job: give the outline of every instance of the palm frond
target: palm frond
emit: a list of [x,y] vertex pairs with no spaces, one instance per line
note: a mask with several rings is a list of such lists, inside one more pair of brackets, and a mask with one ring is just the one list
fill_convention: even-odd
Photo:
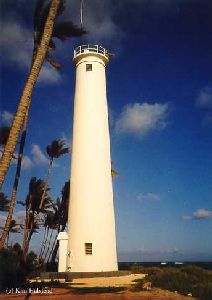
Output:
[[34,32],[35,32],[39,31],[40,27],[40,21],[42,9],[44,5],[45,0],[36,0],[35,8],[34,13],[33,20]]
[[118,172],[113,169],[111,169],[111,173],[112,177],[118,176]]
[[46,59],[52,66],[58,70],[62,71],[62,68],[60,64],[47,52]]
[[61,15],[62,13],[63,15],[64,10],[65,12],[66,0],[60,0],[60,1],[57,12],[57,16]]
[[65,141],[63,140],[53,140],[51,144],[46,147],[46,151],[49,156],[51,159],[55,158],[59,158],[60,156],[69,152],[69,148],[65,147]]
[[60,39],[62,41],[63,41],[69,37],[78,37],[88,32],[84,30],[85,29],[79,27],[75,25],[70,21],[60,21],[62,22],[57,22],[55,23],[53,31],[52,36],[53,37]]
[[49,49],[49,51],[54,50],[56,49],[56,45],[54,41],[51,39],[49,43],[49,47],[48,45]]

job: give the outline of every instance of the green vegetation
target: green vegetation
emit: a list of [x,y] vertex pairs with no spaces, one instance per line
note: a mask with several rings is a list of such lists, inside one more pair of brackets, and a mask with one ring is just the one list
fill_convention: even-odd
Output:
[[25,263],[22,259],[22,251],[21,246],[17,243],[12,247],[10,247],[7,249],[4,248],[0,250],[0,290],[4,290],[3,291],[7,288],[11,288],[20,287],[26,285],[26,276],[38,268],[37,256],[34,252],[30,252],[27,256],[26,262]]
[[180,268],[174,268],[170,267],[166,268],[142,268],[142,272],[148,274],[143,280],[137,280],[136,286],[136,290],[143,289],[143,285],[147,282],[151,282],[152,288],[156,287],[172,291],[176,291],[184,295],[188,295],[190,293],[195,297],[206,300],[212,299],[212,271],[205,270],[200,267],[193,265],[189,265],[191,266],[187,266]]

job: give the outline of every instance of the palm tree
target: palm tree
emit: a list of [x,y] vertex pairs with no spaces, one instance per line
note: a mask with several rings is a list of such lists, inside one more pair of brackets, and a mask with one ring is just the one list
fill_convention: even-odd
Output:
[[40,202],[40,207],[38,208],[42,209],[43,204],[47,187],[51,172],[53,164],[54,159],[59,157],[69,152],[69,148],[67,146],[66,148],[65,141],[63,140],[53,140],[51,144],[47,146],[46,151],[49,156],[50,162],[49,160],[49,165],[45,182],[45,184],[41,201]]
[[[39,258],[42,259],[45,252],[48,253],[50,242],[51,244],[52,233],[53,235],[53,230],[57,229],[58,225],[57,210],[55,210],[55,205],[52,203],[54,210],[49,211],[45,216],[45,220],[44,224],[45,230],[41,247]],[[50,236],[49,238],[49,233],[50,229],[52,229],[51,232]]]
[[[68,208],[69,204],[70,188],[70,180],[66,182],[65,183],[61,192],[62,193],[62,197],[61,201],[57,201],[58,213],[58,234],[63,231],[65,230],[68,218]],[[55,263],[55,261],[57,254],[59,246],[59,242],[57,241],[54,248],[52,248],[51,259],[51,263]]]
[[0,192],[0,211],[8,211],[9,209],[9,202],[10,202],[7,196],[2,192]]
[[[30,100],[28,109],[24,120],[23,127],[21,135],[20,145],[17,164],[15,177],[13,185],[10,205],[10,209],[7,217],[2,235],[0,239],[0,249],[2,248],[5,242],[8,232],[10,222],[12,218],[13,213],[16,200],[17,191],[20,177],[22,161],[27,131],[28,121],[28,115],[31,99]],[[54,37],[59,39],[63,41],[69,37],[77,37],[87,32],[81,28],[79,28],[72,24],[72,22],[66,22],[55,22],[54,25],[52,36],[50,40],[47,52],[45,58],[49,61],[52,66],[60,70],[62,69],[59,63],[49,54],[50,50],[55,49],[56,45],[53,40]],[[32,66],[35,59],[42,37],[49,9],[49,4],[46,6],[44,6],[44,1],[37,0],[36,3],[34,15],[34,46],[33,51]],[[65,1],[61,0],[57,12],[56,17],[63,13],[65,7],[64,2]],[[9,127],[5,127],[3,132],[4,132],[3,138],[3,142],[5,145],[9,134]]]
[[7,237],[7,247],[8,249],[9,240],[9,236],[10,232],[15,233],[20,233],[20,224],[18,224],[17,225],[16,220],[11,220],[9,227],[9,229]]
[[12,194],[11,196],[9,209],[7,217],[2,234],[0,238],[0,249],[2,249],[5,243],[5,241],[7,237],[9,234],[10,223],[11,223],[15,205],[17,192],[20,176],[21,171],[21,167],[23,155],[25,143],[27,127],[28,113],[27,111],[27,113],[24,122],[23,130],[21,136],[20,146],[19,151],[17,164],[16,169],[15,177],[12,190]]
[[[55,210],[48,214],[47,215],[46,224],[47,222],[48,229],[51,229],[50,236],[48,237],[48,241],[46,238],[43,254],[44,256],[43,261],[45,261],[48,255],[50,249],[50,254],[51,252],[50,247],[54,231],[57,230],[58,226],[58,211],[56,208]],[[46,252],[45,250],[46,247]]]
[[27,255],[31,238],[32,238],[33,233],[37,232],[38,227],[39,229],[39,224],[40,220],[39,213],[46,213],[51,210],[52,205],[52,201],[50,197],[48,196],[47,191],[48,193],[48,188],[46,189],[44,201],[42,210],[39,208],[45,185],[44,181],[35,177],[33,177],[30,181],[29,186],[29,190],[25,203],[21,203],[26,206],[26,215],[24,232],[23,247],[23,260],[26,260]]
[[[42,36],[33,61],[30,72],[22,93],[16,114],[15,115],[12,124],[10,132],[0,163],[0,189],[3,183],[11,161],[18,139],[21,128],[29,108],[33,91],[35,85],[42,66],[47,53],[49,48],[49,44],[51,39],[52,34],[55,20],[57,13],[58,8],[61,1],[59,0],[52,0],[48,6],[49,10],[48,10],[46,18]],[[37,3],[42,3],[42,0],[37,0]]]

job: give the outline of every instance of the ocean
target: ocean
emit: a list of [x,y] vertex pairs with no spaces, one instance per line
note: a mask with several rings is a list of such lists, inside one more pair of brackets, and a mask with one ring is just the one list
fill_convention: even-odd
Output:
[[139,266],[146,267],[160,267],[164,268],[171,267],[175,267],[179,268],[184,267],[190,265],[195,265],[207,270],[212,270],[212,262],[200,262],[198,261],[190,262],[183,261],[179,262],[175,262],[171,261],[173,262],[120,262],[118,263],[119,267],[119,270],[129,270],[133,267]]

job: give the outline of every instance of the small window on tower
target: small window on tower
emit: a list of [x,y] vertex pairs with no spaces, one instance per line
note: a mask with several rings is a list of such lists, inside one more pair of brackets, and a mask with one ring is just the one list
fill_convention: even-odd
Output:
[[92,255],[92,243],[85,243],[85,254],[88,255]]
[[92,71],[92,64],[86,64],[86,71]]

